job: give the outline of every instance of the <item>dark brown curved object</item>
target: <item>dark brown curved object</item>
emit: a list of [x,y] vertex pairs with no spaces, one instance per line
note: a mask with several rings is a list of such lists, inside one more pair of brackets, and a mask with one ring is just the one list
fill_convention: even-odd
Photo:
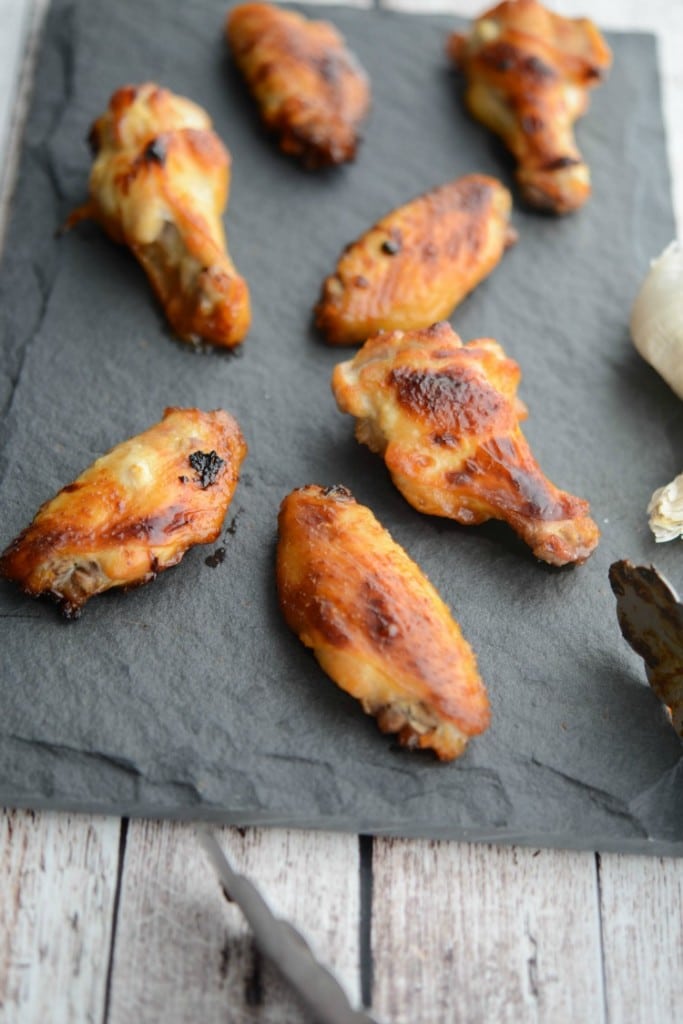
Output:
[[670,711],[673,726],[683,739],[683,607],[675,591],[653,566],[637,566],[626,560],[613,562],[609,570],[609,581],[617,601],[617,617],[623,636],[633,649],[645,662],[647,678],[654,692]]

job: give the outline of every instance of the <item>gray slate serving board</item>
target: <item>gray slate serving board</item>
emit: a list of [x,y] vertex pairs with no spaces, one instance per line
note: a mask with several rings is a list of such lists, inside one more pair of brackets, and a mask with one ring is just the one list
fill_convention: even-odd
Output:
[[[224,406],[239,418],[251,449],[221,542],[225,560],[211,568],[203,547],[145,589],[93,599],[79,622],[64,624],[51,605],[32,601],[0,583],[0,800],[6,804],[162,816],[663,853],[683,853],[683,749],[644,680],[642,664],[620,637],[606,570],[615,558],[654,563],[678,586],[683,578],[680,544],[655,548],[644,515],[649,495],[683,467],[683,406],[634,352],[626,330],[630,303],[650,260],[674,235],[654,41],[643,35],[610,35],[616,65],[579,129],[580,143],[593,170],[594,198],[583,211],[561,220],[516,210],[519,243],[451,319],[464,338],[494,335],[523,368],[521,395],[531,410],[525,430],[544,469],[559,485],[589,498],[604,537],[586,566],[561,572],[542,566],[498,524],[470,530],[414,512],[393,488],[381,461],[354,442],[351,420],[337,412],[328,384],[332,366],[348,353],[325,348],[310,327],[310,310],[341,248],[389,209],[435,184],[475,170],[512,180],[512,165],[497,142],[466,115],[442,46],[454,19],[328,9],[373,77],[374,107],[356,165],[316,176],[302,172],[266,139],[222,44],[223,1],[57,0],[48,17],[0,278],[1,546],[9,542],[42,503],[106,449],[157,421],[166,405]],[[442,766],[427,756],[399,750],[324,674],[280,619],[272,580],[277,507],[290,488],[309,482],[344,483],[375,512],[438,586],[476,650],[493,706],[493,724],[459,762]],[[170,338],[137,264],[90,225],[56,241],[53,231],[85,195],[88,171],[87,128],[119,84],[154,79],[204,104],[234,156],[233,188],[226,220],[232,256],[251,284],[255,319],[241,355],[198,354]]]

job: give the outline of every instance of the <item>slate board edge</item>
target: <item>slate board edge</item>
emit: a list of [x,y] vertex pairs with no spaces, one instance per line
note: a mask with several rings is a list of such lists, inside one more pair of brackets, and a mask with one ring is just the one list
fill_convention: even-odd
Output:
[[[218,820],[226,823],[255,825],[264,824],[304,828],[358,830],[358,821],[350,825],[347,818],[329,818],[319,817],[314,821],[304,818],[279,818],[273,814],[245,813],[219,810],[215,811],[208,805],[200,809],[202,816],[209,820]],[[468,829],[444,829],[442,838],[475,839],[482,841],[519,842],[526,844],[581,849],[587,848],[586,841],[590,844],[589,848],[609,849],[610,841],[597,841],[582,837],[580,844],[576,844],[574,835],[543,834],[542,839],[537,842],[526,832],[523,837],[516,833],[497,830],[492,835],[490,830]],[[144,811],[138,811],[134,804],[127,803],[120,812],[116,804],[108,803],[101,806],[99,801],[85,802],[80,806],[78,801],[64,800],[57,793],[57,804],[41,798],[37,800],[30,799],[26,806],[53,808],[57,806],[69,810],[99,813],[121,813],[156,817],[157,811],[153,803],[146,803]],[[618,839],[613,848],[619,850],[632,849],[636,852],[662,853],[662,849],[672,847],[677,854],[683,853],[683,848],[681,844],[657,840],[637,839]],[[385,829],[366,829],[376,835],[428,835],[436,838],[440,837],[439,830],[425,827],[416,829],[401,824]],[[160,805],[158,812],[160,816],[190,821],[197,813],[197,807],[167,808]],[[17,806],[24,806],[23,798],[14,796],[11,801]],[[649,35],[645,33],[622,33],[626,35]],[[382,12],[393,18],[395,12]]]
[[534,834],[533,830],[500,829],[413,827],[408,824],[400,824],[393,827],[382,827],[342,817],[299,818],[271,813],[230,812],[220,808],[202,807],[154,806],[147,804],[141,810],[129,802],[121,804],[95,801],[81,802],[67,798],[59,800],[58,807],[53,801],[40,797],[17,798],[0,790],[0,806],[15,809],[89,815],[99,815],[141,820],[168,821],[190,824],[206,823],[221,827],[273,828],[366,835],[379,838],[424,839],[439,841],[474,842],[502,846],[564,850],[579,852],[611,853],[666,857],[683,857],[683,842],[644,838],[604,837],[588,834],[579,836],[575,833],[542,833]]

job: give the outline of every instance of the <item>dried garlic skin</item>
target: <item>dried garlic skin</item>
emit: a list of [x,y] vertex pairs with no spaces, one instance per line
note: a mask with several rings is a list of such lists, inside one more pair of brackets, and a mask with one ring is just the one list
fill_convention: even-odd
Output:
[[653,261],[636,297],[631,314],[630,327],[633,343],[640,354],[663,378],[679,397],[683,398],[683,244],[675,240]]
[[657,543],[667,542],[683,536],[683,473],[668,484],[656,490],[653,494],[647,509],[650,527]]

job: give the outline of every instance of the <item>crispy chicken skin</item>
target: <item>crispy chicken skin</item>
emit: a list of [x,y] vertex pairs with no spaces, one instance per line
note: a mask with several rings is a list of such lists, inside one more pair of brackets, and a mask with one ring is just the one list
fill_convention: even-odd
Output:
[[466,525],[481,523],[491,518],[506,521],[540,559],[554,565],[584,562],[598,544],[599,530],[589,515],[588,502],[557,489],[542,473],[518,425],[527,410],[516,394],[521,369],[493,339],[476,339],[465,345],[447,322],[421,331],[387,333],[370,339],[352,360],[339,364],[333,372],[332,387],[340,409],[357,417],[356,438],[383,456],[394,483],[409,503],[421,512],[451,518]]
[[90,200],[71,215],[67,227],[89,217],[97,221],[114,241],[128,245],[143,267],[176,336],[188,342],[204,341],[216,346],[232,348],[244,339],[250,324],[250,302],[247,284],[236,270],[227,251],[221,216],[228,199],[230,155],[212,130],[209,116],[196,104],[153,83],[124,87],[113,94],[107,110],[92,126],[89,138],[95,156],[89,183]]
[[226,411],[168,408],[160,422],[143,433],[120,444],[99,459],[39,509],[32,523],[9,545],[0,558],[0,575],[17,583],[27,595],[53,597],[66,618],[77,618],[84,604],[92,596],[114,587],[130,588],[150,581],[161,571],[177,564],[192,545],[212,542],[218,535],[237,483],[240,465],[248,449],[237,423]]
[[313,652],[321,666],[341,688],[359,700],[367,713],[376,716],[382,732],[397,733],[402,745],[433,749],[441,760],[450,760],[462,754],[470,737],[486,730],[490,720],[489,704],[473,652],[438,593],[415,564],[366,507],[357,503],[345,488],[310,485],[289,493],[280,507],[277,558],[277,583],[281,607],[288,625]]
[[586,19],[568,19],[551,12],[535,0],[507,0],[478,17],[469,34],[452,33],[446,48],[467,79],[466,102],[473,116],[500,135],[518,162],[517,177],[523,199],[530,204],[562,215],[581,206],[591,194],[590,173],[577,148],[573,135],[573,124],[588,107],[588,90],[598,84],[611,63],[611,53],[596,25]]
[[233,9],[226,20],[226,37],[235,60],[259,106],[264,124],[278,137],[281,151],[298,158],[309,170],[354,160],[359,142],[358,129],[366,115],[370,104],[370,88],[367,76],[337,30],[328,22],[308,19],[296,12],[280,9],[268,3],[245,3]]
[[331,345],[363,342],[380,331],[424,327],[447,317],[458,303],[496,266],[506,248],[517,239],[509,223],[511,200],[510,192],[495,179],[481,175],[469,175],[434,189],[388,214],[365,234],[345,249],[334,273],[325,280],[316,312],[316,324]]

